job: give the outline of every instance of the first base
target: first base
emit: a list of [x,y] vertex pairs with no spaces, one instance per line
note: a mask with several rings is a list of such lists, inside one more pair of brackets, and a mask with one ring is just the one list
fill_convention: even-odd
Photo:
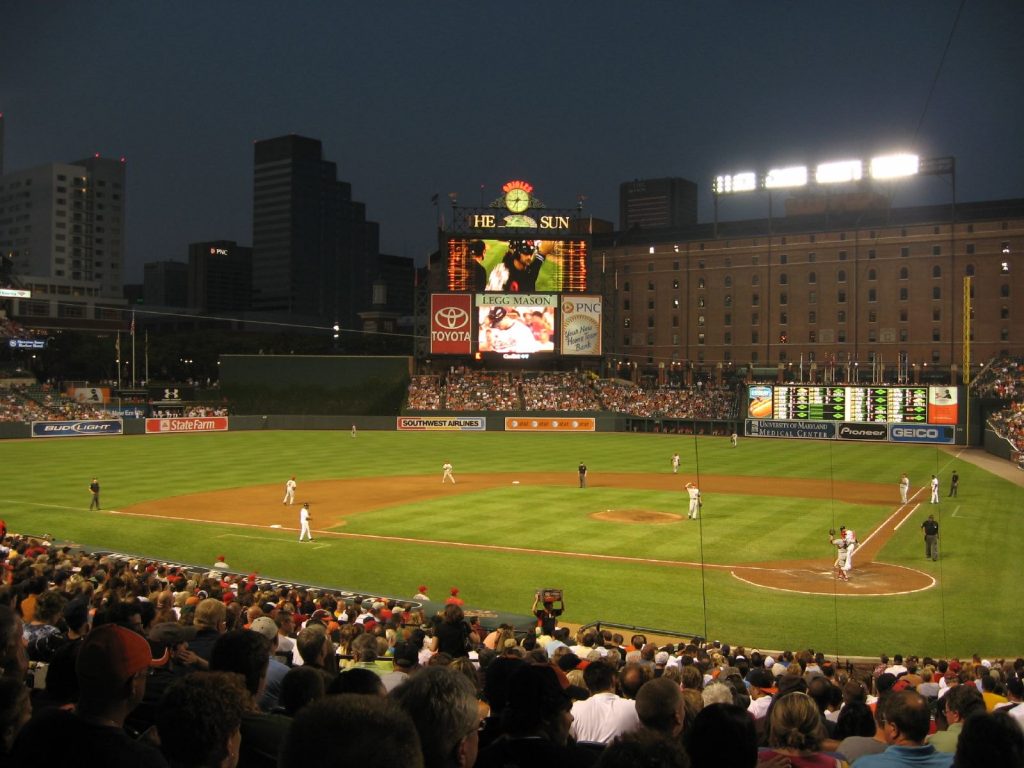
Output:
[[515,480],[513,482],[512,480],[512,485],[519,485],[521,481]]

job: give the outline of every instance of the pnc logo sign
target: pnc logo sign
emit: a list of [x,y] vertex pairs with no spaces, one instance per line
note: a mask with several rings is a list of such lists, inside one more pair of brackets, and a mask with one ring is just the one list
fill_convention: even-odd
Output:
[[471,322],[472,296],[468,294],[431,294],[431,354],[438,355],[448,354],[467,355],[472,352]]

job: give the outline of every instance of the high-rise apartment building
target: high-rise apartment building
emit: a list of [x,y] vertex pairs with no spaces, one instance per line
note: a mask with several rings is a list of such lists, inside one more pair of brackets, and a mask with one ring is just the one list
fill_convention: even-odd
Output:
[[122,269],[124,257],[125,162],[96,156],[71,163],[53,163],[0,176],[0,249],[8,259],[14,276],[22,287],[32,292],[31,298],[13,300],[12,314],[30,322],[79,321],[73,324],[87,324],[99,320],[117,320],[121,313],[94,307],[97,300],[107,304],[120,302],[122,295]]
[[352,200],[351,185],[338,180],[335,163],[323,160],[321,141],[292,135],[256,142],[254,152],[253,239],[253,309],[309,317],[330,324],[337,322],[348,328],[356,327],[358,311],[370,306],[379,245],[378,224],[366,220],[364,203]]
[[670,177],[666,178],[635,180],[620,184],[620,228],[624,231],[635,230],[649,231],[695,225],[697,221],[697,187],[695,183],[686,179]]

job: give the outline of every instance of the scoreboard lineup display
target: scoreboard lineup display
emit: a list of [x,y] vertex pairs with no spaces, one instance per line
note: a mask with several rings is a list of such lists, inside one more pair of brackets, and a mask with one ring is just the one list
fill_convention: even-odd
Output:
[[956,424],[958,419],[957,389],[953,387],[937,386],[802,386],[778,385],[774,386],[753,386],[749,388],[748,418],[788,421],[828,421],[862,423]]

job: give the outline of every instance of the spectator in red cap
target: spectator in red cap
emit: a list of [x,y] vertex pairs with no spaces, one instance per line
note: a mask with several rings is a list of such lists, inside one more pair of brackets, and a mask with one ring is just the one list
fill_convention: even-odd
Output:
[[460,590],[456,587],[452,587],[450,590],[450,596],[445,600],[446,605],[455,605],[462,606],[465,602],[460,598],[458,596]]
[[125,720],[144,698],[150,667],[166,665],[168,654],[153,660],[149,644],[140,634],[112,623],[94,628],[83,640],[76,664],[79,687],[79,699],[74,711],[48,710],[31,720],[17,737],[12,755],[12,765],[37,765],[40,761],[40,745],[49,743],[58,735],[63,744],[72,745],[78,754],[95,758],[101,756],[106,765],[167,766],[166,762],[158,750],[145,741],[132,738],[125,730]]

